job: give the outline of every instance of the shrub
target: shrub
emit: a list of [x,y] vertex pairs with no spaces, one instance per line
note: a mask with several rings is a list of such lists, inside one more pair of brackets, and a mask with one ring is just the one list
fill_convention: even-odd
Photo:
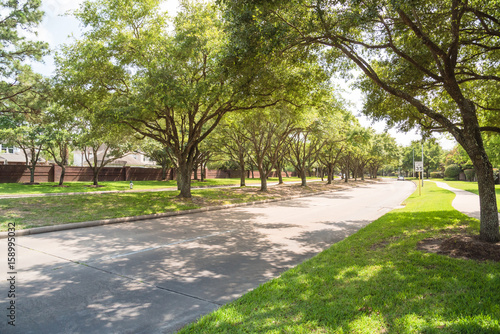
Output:
[[468,169],[464,170],[464,171],[466,178],[467,181],[474,181],[475,175],[475,170],[473,169]]
[[444,175],[445,178],[450,179],[457,180],[461,172],[461,168],[457,165],[456,164],[452,164],[452,165],[447,166],[445,170]]
[[431,172],[430,175],[431,178],[443,178],[443,174],[440,172]]

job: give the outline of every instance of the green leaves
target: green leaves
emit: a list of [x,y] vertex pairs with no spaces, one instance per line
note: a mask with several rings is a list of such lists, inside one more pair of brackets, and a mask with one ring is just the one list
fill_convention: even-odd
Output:
[[[37,103],[38,103],[36,94],[40,77],[32,72],[30,67],[24,63],[28,60],[41,60],[41,57],[47,53],[47,46],[44,42],[28,40],[20,31],[35,33],[34,27],[41,22],[43,12],[39,11],[40,0],[34,0],[18,1],[0,1],[0,78],[0,112],[25,112],[34,109],[38,109]],[[34,104],[31,100],[35,100]]]

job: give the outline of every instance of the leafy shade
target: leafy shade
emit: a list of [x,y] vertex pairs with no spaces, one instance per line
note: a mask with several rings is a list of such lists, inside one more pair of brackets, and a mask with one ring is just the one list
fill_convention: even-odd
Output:
[[470,157],[477,173],[481,206],[481,239],[493,242],[500,240],[500,236],[492,167],[484,147],[481,132],[485,130],[500,132],[498,125],[499,113],[498,99],[500,30],[500,7],[498,1],[476,0],[469,1],[453,0],[410,0],[388,1],[370,0],[366,1],[350,0],[300,0],[281,2],[276,1],[220,0],[226,10],[226,16],[231,23],[232,40],[236,48],[249,57],[262,53],[295,51],[296,54],[322,54],[326,63],[334,70],[345,71],[354,67],[364,74],[358,86],[368,93],[365,113],[376,118],[384,118],[406,130],[416,126],[432,131],[446,131],[452,134]]
[[0,53],[0,113],[9,112],[26,112],[34,110],[32,109],[40,110],[38,98],[41,88],[39,87],[40,81],[40,76],[33,73],[29,65],[25,65],[27,60],[40,60],[47,50],[47,44],[39,41],[31,41],[22,36],[28,33],[36,33],[34,29],[41,21],[43,14],[39,9],[41,0],[11,1],[2,0],[0,4],[0,42],[1,46]]

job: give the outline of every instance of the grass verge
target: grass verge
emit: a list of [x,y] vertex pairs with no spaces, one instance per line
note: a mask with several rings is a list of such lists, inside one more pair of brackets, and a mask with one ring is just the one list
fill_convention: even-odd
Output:
[[[55,187],[59,183],[53,182],[43,183],[32,185],[27,185],[19,183],[0,183],[0,195],[27,194],[40,194],[59,193],[82,192],[109,191],[124,191],[129,190],[129,181],[111,181],[109,182],[98,182],[102,187],[95,188],[90,186],[92,182],[64,182],[65,187]],[[199,181],[192,181],[192,187],[234,186],[239,186],[240,182],[239,178],[223,178],[219,179],[207,179],[203,182]],[[140,190],[166,188],[176,188],[176,181],[133,181],[133,190]],[[245,184],[249,185],[260,184],[260,179],[247,179]],[[284,182],[298,182],[301,178],[293,177],[288,178],[284,178]],[[267,182],[278,182],[278,178],[269,178]],[[318,178],[307,178],[311,180]]]
[[423,188],[422,196],[418,196],[418,191],[407,200],[405,208],[392,211],[353,235],[316,256],[225,306],[182,329],[179,333],[415,333],[500,333],[500,264],[492,262],[479,262],[448,257],[416,250],[417,243],[422,239],[447,235],[466,226],[472,233],[477,233],[479,223],[453,209],[450,204],[455,195],[430,183]]
[[15,223],[17,230],[35,227],[55,225],[78,222],[161,213],[199,208],[203,207],[256,201],[266,199],[272,199],[280,197],[304,194],[335,189],[335,185],[329,186],[318,181],[305,188],[298,185],[287,185],[270,188],[269,192],[265,193],[260,192],[257,187],[205,189],[192,190],[193,199],[185,200],[177,198],[178,191],[95,194],[91,196],[80,195],[70,196],[46,197],[34,197],[10,199],[0,199],[0,231],[6,231],[9,223]]

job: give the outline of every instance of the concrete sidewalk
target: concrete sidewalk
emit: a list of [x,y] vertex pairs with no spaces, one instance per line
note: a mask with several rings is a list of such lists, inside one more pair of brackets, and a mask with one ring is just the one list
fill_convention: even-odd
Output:
[[[430,182],[435,182],[438,187],[454,192],[456,196],[452,203],[452,205],[456,210],[476,219],[480,219],[480,205],[479,196],[473,193],[463,190],[454,188],[443,182],[432,181]],[[499,216],[500,219],[500,213]]]

